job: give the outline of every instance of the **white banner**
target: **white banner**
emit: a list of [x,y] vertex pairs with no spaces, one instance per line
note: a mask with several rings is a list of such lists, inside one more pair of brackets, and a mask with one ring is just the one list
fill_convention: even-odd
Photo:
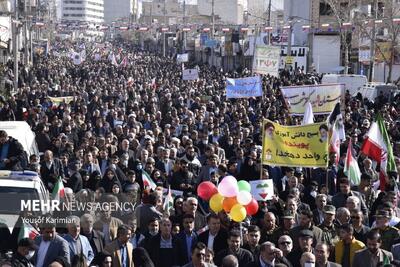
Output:
[[344,86],[341,84],[321,84],[317,85],[295,86],[286,87],[282,87],[281,90],[283,97],[291,115],[303,115],[305,111],[306,105],[309,101],[311,103],[313,112],[315,114],[329,114],[344,95]]
[[[307,61],[308,47],[292,47],[291,50],[292,67],[295,68],[303,68],[305,72],[306,70],[307,72]],[[280,56],[281,56],[280,60],[280,64],[279,68],[281,69],[285,68],[285,64],[287,57],[287,46],[282,46],[281,48],[281,52]]]
[[263,74],[270,74],[270,75],[278,77],[279,66],[280,56],[280,47],[266,46],[257,46],[256,48],[254,64],[253,65],[253,72]]
[[182,78],[184,80],[195,80],[199,79],[199,74],[197,69],[185,69],[184,71],[183,69]]
[[271,200],[274,195],[273,180],[271,179],[267,179],[269,180],[259,180],[251,181],[249,182],[251,186],[251,193],[255,200],[260,201],[262,201]]
[[188,62],[189,60],[189,54],[185,53],[186,54],[178,54],[177,57],[177,63],[181,63]]

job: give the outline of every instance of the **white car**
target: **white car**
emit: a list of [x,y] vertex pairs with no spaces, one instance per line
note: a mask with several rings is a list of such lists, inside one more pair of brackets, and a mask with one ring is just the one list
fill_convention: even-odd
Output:
[[[0,171],[0,223],[6,224],[11,232],[22,210],[21,204],[23,200],[39,200],[45,202],[49,200],[49,193],[38,174],[36,172],[28,171]],[[43,215],[47,213],[45,210],[38,212],[33,212],[34,215]]]

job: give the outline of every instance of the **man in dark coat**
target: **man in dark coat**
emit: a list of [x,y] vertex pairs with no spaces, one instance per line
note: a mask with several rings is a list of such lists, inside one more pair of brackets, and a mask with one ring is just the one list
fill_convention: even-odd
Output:
[[151,259],[156,267],[163,267],[182,266],[183,260],[183,253],[185,252],[185,248],[182,247],[177,237],[172,235],[171,232],[172,225],[170,220],[167,218],[162,218],[160,225],[160,233],[153,237],[147,242],[145,242],[145,248],[149,254]]
[[211,213],[207,218],[208,230],[200,234],[198,240],[206,245],[209,249],[213,251],[215,256],[217,254],[228,247],[227,240],[228,236],[226,232],[222,229],[221,228],[221,224],[220,219],[218,215]]
[[35,252],[38,248],[39,247],[35,245],[34,241],[28,238],[23,238],[18,242],[18,246],[16,251],[13,255],[11,262],[13,267],[31,267],[35,266],[30,262],[30,260],[33,256]]
[[3,130],[0,130],[0,170],[24,170],[22,168],[27,166],[28,160],[23,148],[21,144],[17,140],[13,138],[8,136],[7,132]]
[[216,256],[215,259],[215,263],[217,266],[221,266],[222,261],[224,257],[229,255],[233,255],[237,258],[239,263],[239,267],[244,267],[248,264],[254,260],[253,256],[251,252],[245,249],[240,248],[241,238],[241,234],[240,232],[236,230],[232,230],[229,235],[228,242],[228,248],[219,252]]
[[70,164],[69,167],[70,176],[67,181],[66,187],[68,187],[72,189],[75,194],[81,190],[82,190],[83,184],[82,177],[79,171],[80,163],[79,161],[75,161]]
[[40,166],[40,171],[41,177],[45,185],[50,192],[51,192],[54,186],[60,177],[61,177],[62,180],[64,177],[64,173],[61,161],[53,156],[53,152],[49,150],[47,150],[44,154],[44,161],[41,162]]

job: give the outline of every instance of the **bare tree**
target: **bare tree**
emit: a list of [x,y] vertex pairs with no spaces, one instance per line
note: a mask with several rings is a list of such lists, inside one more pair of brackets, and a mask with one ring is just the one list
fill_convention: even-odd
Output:
[[343,49],[344,53],[344,70],[345,74],[348,74],[349,68],[349,51],[351,46],[352,32],[352,28],[344,27],[347,23],[354,24],[355,15],[355,11],[357,10],[359,2],[358,0],[324,0],[325,3],[328,4],[332,12],[330,13],[335,21],[335,24],[339,24],[340,28],[341,45]]
[[[362,36],[371,40],[371,72],[373,67],[373,63],[376,59],[375,51],[379,53],[380,57],[388,66],[389,70],[386,82],[388,83],[392,82],[392,73],[397,43],[399,38],[400,30],[398,18],[400,15],[400,5],[391,0],[379,0],[379,6],[378,4],[378,0],[370,0],[372,8],[374,12],[371,17],[366,14],[361,14],[358,20],[356,21],[357,27],[360,31]],[[385,52],[383,43],[389,43],[389,53]],[[381,34],[376,34],[377,32]]]

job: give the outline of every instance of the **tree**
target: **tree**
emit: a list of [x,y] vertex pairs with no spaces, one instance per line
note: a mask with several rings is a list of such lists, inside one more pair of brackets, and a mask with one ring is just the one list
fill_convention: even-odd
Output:
[[347,23],[354,24],[355,14],[357,10],[359,2],[358,0],[346,0],[348,1],[340,0],[323,0],[330,8],[332,17],[334,18],[336,24],[339,24],[340,30],[341,45],[344,52],[344,70],[345,74],[348,74],[349,68],[349,53],[351,45],[352,37],[352,28],[344,27]]
[[[362,36],[371,40],[371,72],[373,67],[373,63],[378,58],[386,63],[389,69],[387,79],[387,83],[392,82],[392,73],[395,56],[396,47],[400,32],[399,21],[398,19],[400,15],[400,5],[395,3],[395,1],[391,0],[370,0],[373,12],[370,17],[368,14],[361,14],[357,23],[357,27],[360,31]],[[377,53],[380,57],[375,57]]]

